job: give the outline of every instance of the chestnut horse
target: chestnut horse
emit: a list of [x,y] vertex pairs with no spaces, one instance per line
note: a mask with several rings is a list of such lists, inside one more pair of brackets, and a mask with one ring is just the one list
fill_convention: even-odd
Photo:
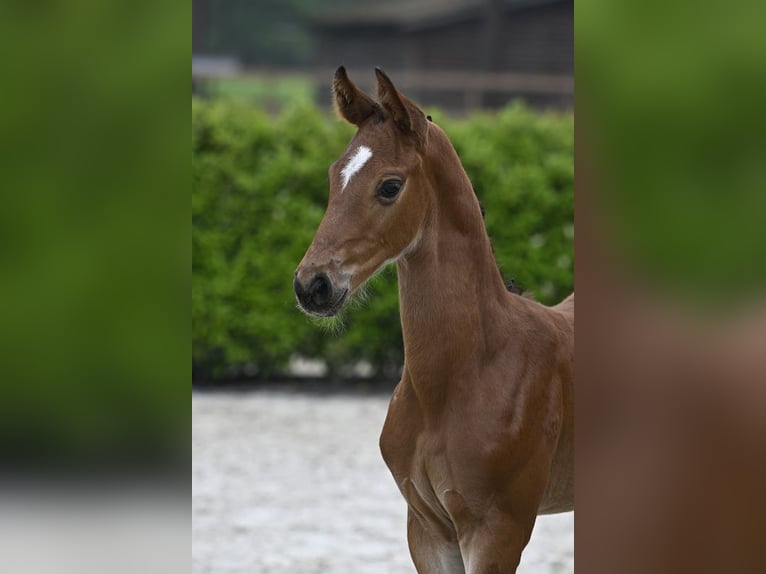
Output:
[[447,135],[396,88],[385,74],[377,68],[377,102],[352,84],[342,66],[334,76],[333,93],[340,116],[359,128],[344,153],[329,169],[330,194],[327,211],[294,277],[294,287],[300,305],[308,314],[334,316],[374,272],[389,262],[396,262],[405,357],[402,377],[394,392],[380,439],[381,453],[408,505],[407,533],[411,556],[419,573],[458,573],[481,574],[515,572],[538,515],[573,510],[573,402],[574,294],[552,308],[508,291],[497,267],[473,188]]

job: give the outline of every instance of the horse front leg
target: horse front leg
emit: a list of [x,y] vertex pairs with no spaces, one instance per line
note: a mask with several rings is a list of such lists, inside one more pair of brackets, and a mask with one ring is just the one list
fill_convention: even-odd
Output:
[[451,541],[426,528],[422,521],[410,507],[408,511],[407,526],[408,542],[411,556],[417,570],[418,574],[466,574],[461,553],[457,541]]
[[524,548],[529,541],[536,517],[535,515],[521,519],[505,515],[490,515],[483,522],[461,537],[460,545],[461,553],[464,558],[466,574],[512,574],[516,572]]
[[[506,477],[506,489],[497,489],[495,484],[487,483],[473,501],[464,499],[462,495],[454,491],[446,493],[445,502],[455,525],[466,574],[512,574],[516,572],[523,551],[530,539],[536,521],[539,504],[546,486],[549,474],[551,453],[545,448],[541,448],[514,474]],[[477,505],[477,499],[484,502]],[[491,472],[484,475],[491,476]]]

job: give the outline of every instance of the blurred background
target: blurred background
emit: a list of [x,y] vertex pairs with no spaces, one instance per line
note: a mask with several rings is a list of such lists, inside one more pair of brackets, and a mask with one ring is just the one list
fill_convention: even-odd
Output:
[[481,108],[499,108],[518,97],[537,107],[571,108],[573,99],[574,2],[565,0],[427,0],[379,2],[368,0],[287,1],[193,0],[192,76],[194,93],[210,96],[244,96],[270,109],[279,108],[286,99],[303,99],[328,104],[331,73],[343,63],[364,89],[372,87],[370,68],[376,65],[385,68],[416,101],[463,114]]
[[[374,66],[381,66],[401,90],[423,107],[450,135],[486,212],[485,222],[503,275],[545,303],[557,302],[573,290],[574,234],[573,2],[552,0],[423,0],[410,2],[193,0],[192,51],[192,156],[193,572],[414,573],[406,543],[406,506],[379,454],[378,441],[390,394],[400,375],[403,356],[394,265],[372,280],[366,301],[346,311],[340,328],[330,333],[296,309],[291,279],[324,213],[328,192],[327,169],[341,154],[355,131],[332,113],[329,82],[341,63],[358,86],[374,94]],[[541,517],[519,572],[573,572],[573,515]]]

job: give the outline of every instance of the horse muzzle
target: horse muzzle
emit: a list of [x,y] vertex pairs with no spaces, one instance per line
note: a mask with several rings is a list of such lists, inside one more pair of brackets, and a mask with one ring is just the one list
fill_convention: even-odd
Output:
[[334,283],[326,273],[322,272],[312,274],[301,281],[300,268],[295,275],[293,286],[300,307],[307,313],[318,316],[328,317],[336,315],[342,308],[349,290],[347,285],[341,286]]

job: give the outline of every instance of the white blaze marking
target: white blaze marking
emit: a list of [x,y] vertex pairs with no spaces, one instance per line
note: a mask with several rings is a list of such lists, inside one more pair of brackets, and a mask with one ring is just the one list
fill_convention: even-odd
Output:
[[343,179],[342,190],[344,190],[350,180],[366,163],[372,156],[372,152],[370,148],[362,145],[357,150],[342,170],[341,173]]

